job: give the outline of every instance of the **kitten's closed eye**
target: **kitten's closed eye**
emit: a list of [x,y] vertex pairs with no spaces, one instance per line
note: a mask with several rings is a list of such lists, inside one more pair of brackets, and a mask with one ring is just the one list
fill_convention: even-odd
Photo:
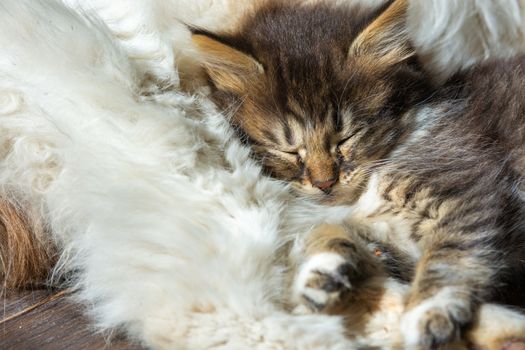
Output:
[[275,149],[274,152],[275,153],[279,156],[291,162],[294,162],[300,164],[304,163],[303,156],[299,153],[303,153],[298,150],[294,150],[290,151],[286,150]]
[[351,139],[354,135],[353,135],[346,137],[339,141],[336,146],[338,148],[342,146]]
[[349,158],[350,154],[351,147],[350,146],[351,142],[358,133],[361,130],[355,130],[349,135],[345,137],[344,137],[337,143],[336,148],[336,155],[339,161],[343,161],[345,158]]

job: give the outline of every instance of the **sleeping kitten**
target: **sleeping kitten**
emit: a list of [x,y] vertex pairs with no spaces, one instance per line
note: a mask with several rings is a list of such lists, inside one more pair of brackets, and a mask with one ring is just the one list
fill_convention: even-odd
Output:
[[298,191],[325,203],[351,206],[353,213],[348,223],[350,232],[342,230],[318,236],[321,242],[305,253],[311,257],[298,274],[304,277],[297,288],[300,299],[313,309],[325,311],[344,298],[339,297],[354,286],[353,280],[360,274],[361,258],[353,241],[353,227],[366,228],[364,235],[373,241],[395,246],[415,268],[402,324],[406,345],[430,348],[451,342],[470,323],[480,303],[492,301],[525,306],[525,207],[523,199],[523,182],[525,158],[525,57],[485,63],[466,70],[436,89],[422,69],[405,30],[406,2],[399,0],[373,11],[357,7],[338,7],[322,3],[297,8],[285,3],[269,3],[246,21],[237,32],[218,35],[194,29],[193,40],[205,56],[204,60],[216,103],[224,109],[236,106],[230,121],[270,175],[293,183]]
[[[295,316],[283,308],[287,279],[284,263],[291,236],[283,235],[281,229],[289,224],[280,219],[290,196],[280,182],[260,177],[260,168],[248,158],[248,150],[231,137],[230,129],[208,102],[195,100],[175,89],[164,91],[165,84],[152,91],[144,84],[151,76],[176,86],[177,74],[171,70],[170,46],[164,45],[173,35],[158,32],[157,24],[169,27],[173,12],[186,1],[162,2],[166,7],[156,8],[153,1],[114,1],[99,10],[110,30],[92,13],[71,11],[57,0],[4,0],[0,2],[0,41],[3,53],[0,62],[0,197],[8,201],[0,204],[0,218],[7,230],[0,229],[0,272],[16,286],[52,272],[52,277],[66,276],[64,283],[75,288],[74,299],[84,304],[99,332],[123,332],[151,349],[295,349],[306,350],[371,348],[376,344],[382,348],[397,348],[384,337],[396,337],[405,287],[378,289],[374,300],[368,290],[356,307],[383,318],[364,321],[359,314],[347,319],[355,327],[356,339],[349,339],[340,318],[317,315]],[[497,333],[503,328],[507,336],[525,334],[521,315],[486,303],[480,312],[478,332],[484,345],[495,327],[490,323],[496,318]],[[351,243],[334,240],[333,233],[324,225],[309,236],[312,258],[308,262],[319,262],[323,239],[329,249],[351,247]],[[192,1],[199,13],[210,6],[232,1]],[[345,240],[355,239],[344,231],[336,227]],[[387,258],[391,251],[371,251]],[[54,271],[48,271],[49,265],[56,263]],[[309,274],[306,263],[300,270]],[[359,255],[371,262],[374,257]],[[184,52],[185,44],[176,47]]]

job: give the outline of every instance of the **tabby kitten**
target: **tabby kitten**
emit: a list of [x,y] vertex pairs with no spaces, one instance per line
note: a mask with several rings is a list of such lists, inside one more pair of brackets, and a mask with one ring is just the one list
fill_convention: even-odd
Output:
[[363,267],[357,247],[354,232],[372,242],[393,246],[415,270],[404,268],[404,278],[410,278],[412,285],[401,326],[408,346],[431,348],[453,341],[471,321],[479,303],[491,301],[525,306],[525,204],[523,198],[525,167],[525,57],[483,64],[455,76],[439,88],[432,87],[407,37],[405,28],[406,2],[397,0],[377,10],[317,3],[298,7],[286,2],[270,2],[247,20],[235,33],[214,34],[194,29],[193,41],[202,51],[215,102],[225,109],[235,106],[230,121],[270,175],[293,183],[297,190],[327,204],[347,205],[353,209],[347,230],[333,230],[314,239],[305,253],[316,261],[304,265],[298,275],[304,277],[296,283],[297,298],[314,310],[325,310],[342,299],[339,295],[352,288]]

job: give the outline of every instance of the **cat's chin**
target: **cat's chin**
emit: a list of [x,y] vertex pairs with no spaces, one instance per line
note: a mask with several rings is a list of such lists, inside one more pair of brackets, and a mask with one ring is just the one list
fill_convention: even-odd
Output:
[[310,185],[306,185],[298,182],[293,182],[292,185],[293,190],[299,195],[308,197],[317,201],[323,200],[326,197],[330,196],[329,192],[328,194],[322,191],[321,190]]

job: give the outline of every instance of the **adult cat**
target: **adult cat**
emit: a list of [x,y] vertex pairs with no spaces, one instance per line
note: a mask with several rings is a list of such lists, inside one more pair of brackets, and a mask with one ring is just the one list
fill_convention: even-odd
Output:
[[422,68],[406,31],[406,1],[397,0],[376,11],[358,7],[339,7],[324,3],[296,8],[285,2],[271,2],[247,19],[237,31],[219,35],[196,29],[192,38],[206,56],[203,61],[214,89],[213,98],[221,107],[237,106],[230,121],[270,175],[293,183],[297,190],[322,202],[350,206],[353,210],[347,232],[330,230],[306,252],[312,256],[300,269],[296,290],[299,299],[317,311],[331,308],[355,283],[363,265],[352,231],[360,231],[360,239],[395,247],[415,269],[406,273],[413,280],[402,325],[407,345],[430,348],[451,342],[471,322],[480,302],[494,301],[524,306],[525,276],[525,205],[523,197],[523,177],[525,173],[525,72],[525,58],[521,56],[477,65],[456,75],[436,89]]
[[[0,180],[3,198],[7,198],[30,219],[43,223],[46,230],[37,238],[52,242],[60,259],[53,272],[67,276],[64,282],[75,287],[75,299],[85,303],[98,329],[106,331],[123,330],[132,338],[151,348],[228,349],[234,348],[339,349],[376,345],[389,349],[393,345],[383,338],[373,341],[357,328],[359,343],[347,339],[340,318],[320,315],[294,316],[283,306],[286,274],[284,260],[290,237],[281,235],[281,212],[288,197],[281,184],[259,176],[261,170],[247,158],[248,153],[230,134],[221,117],[207,103],[201,104],[175,90],[143,90],[143,78],[153,73],[176,85],[170,60],[158,59],[150,50],[146,39],[130,42],[131,32],[118,32],[118,38],[131,46],[120,47],[111,37],[112,32],[94,16],[70,11],[60,3],[47,0],[5,0],[0,3],[0,40],[3,49],[0,61]],[[383,298],[389,325],[381,318],[369,325],[380,335],[385,335],[385,327],[398,324],[399,300]],[[483,334],[495,328],[486,322],[509,312],[501,308],[484,305],[481,313],[482,325],[476,329]],[[143,44],[147,55],[136,55],[132,60],[134,44]],[[498,326],[507,327],[510,319],[522,320],[510,312]],[[402,289],[387,289],[386,293],[403,295]]]

